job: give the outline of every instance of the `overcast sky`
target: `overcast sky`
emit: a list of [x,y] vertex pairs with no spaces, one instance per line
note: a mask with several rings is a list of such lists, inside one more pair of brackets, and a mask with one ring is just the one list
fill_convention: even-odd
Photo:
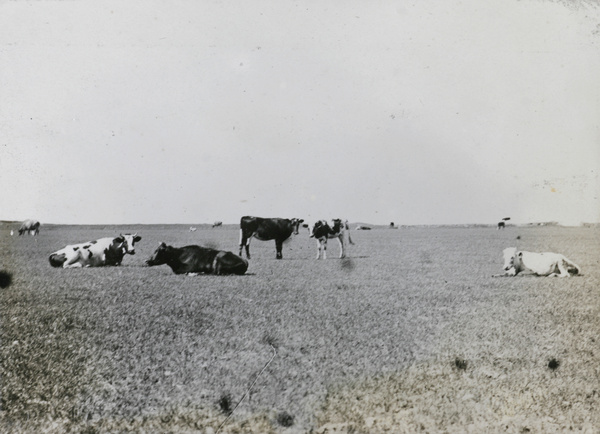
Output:
[[48,223],[197,223],[219,221],[236,224],[243,215],[317,219],[339,217],[376,224],[494,223],[510,215],[515,222],[556,221],[567,224],[600,221],[600,8],[595,1],[568,2],[532,0],[348,1],[2,1],[0,9],[0,220],[35,218]]

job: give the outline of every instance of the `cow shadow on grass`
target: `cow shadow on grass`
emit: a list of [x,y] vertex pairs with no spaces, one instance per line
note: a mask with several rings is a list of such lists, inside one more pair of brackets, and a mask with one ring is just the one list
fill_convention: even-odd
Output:
[[[342,260],[347,260],[360,259],[371,258],[371,256],[348,256],[344,258],[340,258],[337,256],[331,256],[333,257],[329,257],[326,259],[320,259],[321,261]],[[313,261],[317,260],[313,257],[309,257],[311,258],[284,258],[283,260],[286,261]],[[273,259],[274,262],[277,259]],[[281,261],[281,260],[277,260],[277,261]]]

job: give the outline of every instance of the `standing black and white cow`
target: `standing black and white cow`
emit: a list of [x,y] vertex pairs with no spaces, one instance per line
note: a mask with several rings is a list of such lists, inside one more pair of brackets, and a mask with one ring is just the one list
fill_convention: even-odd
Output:
[[497,226],[497,230],[500,230],[505,228],[505,222],[503,221],[499,221],[501,222],[498,222]]
[[120,265],[125,254],[135,255],[135,243],[141,241],[141,236],[134,234],[125,234],[114,238],[108,237],[80,244],[68,245],[62,249],[52,253],[49,258],[50,264],[54,267],[70,268],[116,266]]
[[340,253],[339,258],[345,258],[345,246],[344,242],[345,234],[347,234],[349,244],[354,244],[351,238],[347,220],[343,221],[340,219],[333,219],[332,221],[333,225],[331,227],[326,220],[321,220],[316,222],[313,227],[311,237],[317,238],[317,246],[318,250],[317,255],[317,259],[321,258],[326,259],[327,240],[335,238],[338,240],[340,247]]
[[240,222],[240,244],[239,255],[242,256],[242,249],[245,248],[247,258],[250,259],[249,245],[252,237],[262,241],[275,240],[276,246],[276,259],[282,259],[282,250],[283,242],[289,238],[292,234],[297,235],[299,227],[305,220],[296,218],[291,219],[275,218],[264,218],[248,216],[243,216]]
[[33,236],[38,234],[39,233],[40,223],[39,221],[35,220],[28,219],[23,222],[20,227],[18,231],[19,235],[23,235],[25,233],[29,233]]
[[146,262],[147,266],[153,266],[166,264],[172,269],[175,274],[184,274],[193,275],[201,273],[209,274],[224,275],[231,274],[242,275],[248,270],[248,261],[228,251],[224,251],[193,245],[178,248],[167,245],[162,241],[158,248]]

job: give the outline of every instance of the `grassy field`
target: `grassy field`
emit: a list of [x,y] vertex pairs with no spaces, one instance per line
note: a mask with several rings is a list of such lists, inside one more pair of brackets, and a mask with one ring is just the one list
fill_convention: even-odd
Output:
[[[441,432],[599,432],[600,426],[600,230],[596,228],[531,227],[483,228],[412,228],[393,230],[351,231],[356,244],[348,249],[349,260],[337,260],[338,242],[329,243],[328,260],[316,261],[316,244],[304,231],[284,245],[283,260],[275,260],[275,242],[253,241],[247,276],[177,276],[166,266],[144,268],[143,264],[161,240],[176,246],[199,244],[237,252],[238,230],[232,226],[212,229],[202,225],[193,234],[184,226],[43,226],[39,237],[11,237],[8,225],[0,226],[0,269],[12,272],[12,286],[0,290],[1,384],[0,428],[12,432],[280,432],[284,433]],[[134,256],[127,256],[120,267],[85,269],[53,269],[48,262],[49,253],[71,243],[120,234],[135,231],[143,237]],[[531,277],[491,278],[502,271],[502,249],[511,246],[533,251],[556,251],[564,254],[582,267],[583,275],[567,279]]]

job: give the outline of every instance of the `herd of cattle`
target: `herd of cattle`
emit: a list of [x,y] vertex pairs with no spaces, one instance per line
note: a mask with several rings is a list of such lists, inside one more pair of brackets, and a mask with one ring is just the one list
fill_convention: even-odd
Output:
[[[241,275],[247,271],[250,257],[250,239],[255,238],[262,241],[274,240],[276,247],[276,259],[282,259],[283,243],[293,234],[298,234],[300,226],[309,227],[302,219],[265,218],[246,216],[240,220],[240,238],[239,255],[226,251],[193,245],[178,248],[161,243],[149,259],[145,261],[146,265],[153,266],[166,264],[177,274],[214,274],[221,275],[234,274]],[[136,234],[123,234],[113,238],[102,238],[98,240],[66,246],[59,250],[50,254],[49,259],[50,265],[54,267],[71,268],[114,266],[119,266],[126,254],[135,254],[135,244],[142,240],[141,235]],[[326,258],[327,239],[337,239],[340,246],[340,258],[345,257],[345,237],[352,243],[349,231],[348,222],[333,218],[331,226],[326,220],[315,222],[310,235],[318,241],[318,258]],[[245,247],[246,259],[241,256]],[[220,226],[222,222],[216,222],[213,227]],[[196,231],[195,227],[190,227],[190,231]]]
[[[293,234],[297,235],[301,225],[309,229],[310,237],[317,240],[317,259],[326,259],[327,239],[337,239],[340,247],[340,259],[345,257],[345,241],[347,237],[349,244],[354,244],[351,238],[347,220],[333,219],[330,223],[325,220],[319,220],[311,227],[302,219],[264,218],[249,216],[243,216],[240,222],[240,242],[238,255],[231,252],[193,245],[178,248],[161,243],[149,259],[145,261],[146,265],[153,266],[166,264],[177,274],[209,274],[226,275],[230,274],[243,275],[247,270],[250,257],[250,242],[253,237],[262,241],[274,240],[276,248],[276,259],[282,259],[283,243]],[[143,239],[135,233],[70,245],[50,254],[49,261],[52,267],[73,268],[110,266],[119,266],[126,254],[135,254],[135,244]],[[581,273],[581,268],[561,254],[549,252],[539,253],[520,251],[513,247],[504,250],[504,273],[492,277],[513,276],[525,272],[541,276],[554,276],[564,277]],[[20,226],[19,235],[26,233],[37,236],[40,225],[39,221],[27,220]],[[222,222],[214,222],[213,227],[221,226]],[[244,248],[247,259],[242,258]],[[190,227],[190,231],[196,231],[195,227]]]

